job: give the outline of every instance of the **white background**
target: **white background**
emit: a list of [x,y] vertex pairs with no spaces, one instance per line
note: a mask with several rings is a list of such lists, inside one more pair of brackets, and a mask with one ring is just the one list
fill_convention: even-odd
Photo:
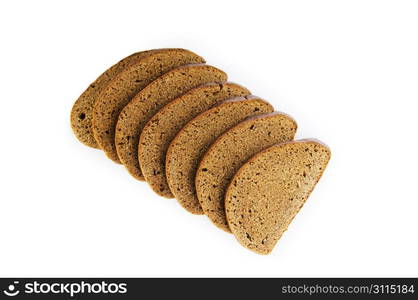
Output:
[[[178,1],[2,1],[0,5],[0,81],[1,85],[0,210],[0,276],[16,276],[418,276],[418,195],[417,122],[418,104],[418,3],[414,1]],[[183,210],[177,202],[156,196],[146,184],[135,180],[120,166],[113,163],[100,151],[88,148],[78,142],[71,130],[69,119],[72,104],[91,81],[112,64],[133,52],[159,47],[184,47],[202,55],[210,63],[226,71],[231,81],[238,82],[295,118],[299,125],[298,138],[315,137],[331,146],[333,157],[322,179],[271,255],[262,257],[241,247],[232,236],[218,229],[204,216],[194,216]]]

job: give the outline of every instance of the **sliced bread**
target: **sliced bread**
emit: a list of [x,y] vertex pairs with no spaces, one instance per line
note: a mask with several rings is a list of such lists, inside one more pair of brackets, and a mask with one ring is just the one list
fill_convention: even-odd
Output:
[[240,243],[245,247],[259,254],[269,254],[293,219],[302,207],[322,175],[330,158],[330,151],[328,147],[316,140],[301,140],[274,145],[256,154],[237,171],[227,189],[225,199],[225,207],[226,215],[230,229]]
[[92,117],[93,105],[99,94],[114,77],[127,67],[154,51],[159,51],[157,50],[152,50],[150,51],[146,51],[135,53],[123,59],[108,69],[103,73],[92,83],[89,86],[79,97],[74,104],[71,113],[71,126],[74,133],[80,142],[92,148],[99,148],[99,147],[93,135],[92,128]]
[[219,135],[248,117],[273,112],[273,107],[265,101],[255,96],[248,96],[235,98],[221,103],[197,116],[184,126],[178,133],[171,143],[167,151],[166,160],[166,174],[168,183],[171,191],[183,207],[190,212],[194,214],[204,214],[197,197],[195,187],[195,179],[196,171],[202,156]]
[[[204,83],[216,81],[224,81],[228,78],[224,72],[212,66],[201,64],[190,64],[173,69],[156,79],[136,95],[122,110],[119,116],[116,127],[115,142],[117,154],[120,160],[124,165],[132,176],[140,180],[144,180],[138,158],[139,139],[142,131],[148,120],[166,104],[191,89]],[[160,119],[154,119],[154,122],[159,123]]]
[[162,49],[145,56],[135,63],[126,68],[111,80],[101,92],[94,103],[93,108],[92,128],[95,139],[100,147],[106,154],[111,159],[115,162],[120,163],[119,159],[116,152],[114,140],[115,136],[115,126],[120,112],[123,108],[138,92],[155,79],[173,68],[183,65],[194,63],[203,63],[204,59],[192,52],[182,49]]
[[164,197],[170,198],[174,197],[168,186],[165,169],[165,163],[166,153],[171,141],[182,127],[184,127],[189,121],[202,112],[207,110],[216,104],[230,98],[241,96],[249,95],[250,91],[243,87],[234,83],[207,83],[192,89],[183,95],[167,104],[147,122],[141,133],[138,151],[138,156],[142,172],[147,182],[156,193]]
[[215,225],[228,232],[230,231],[226,218],[224,200],[225,192],[231,179],[241,165],[258,152],[266,148],[275,144],[293,140],[297,127],[296,122],[288,115],[276,112],[273,113],[249,118],[230,129],[217,138],[203,157],[198,168],[195,181],[197,196],[204,212]]

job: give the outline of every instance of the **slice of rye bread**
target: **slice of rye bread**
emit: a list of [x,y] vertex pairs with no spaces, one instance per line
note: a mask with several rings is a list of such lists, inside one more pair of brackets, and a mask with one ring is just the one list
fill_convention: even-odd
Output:
[[120,112],[127,103],[141,90],[151,82],[161,75],[174,68],[183,65],[194,63],[205,63],[204,59],[192,52],[184,49],[162,49],[151,53],[125,69],[112,79],[99,95],[93,105],[92,128],[94,137],[101,149],[105,151],[106,155],[115,162],[120,163],[119,159],[116,153],[114,141],[115,135],[115,126]]
[[197,197],[195,187],[195,179],[196,171],[202,156],[219,135],[248,117],[273,112],[274,108],[267,102],[255,96],[246,96],[228,100],[200,114],[184,126],[178,133],[171,143],[167,151],[166,158],[166,173],[167,179],[171,192],[174,194],[178,201],[185,209],[194,214],[204,214]]
[[242,164],[258,152],[272,145],[293,140],[297,129],[296,121],[286,114],[275,112],[273,113],[249,118],[230,129],[217,138],[203,157],[199,165],[196,175],[195,183],[197,196],[204,212],[215,225],[227,232],[231,232],[226,219],[224,200],[225,192],[231,179]]
[[243,96],[251,94],[249,90],[235,83],[207,83],[192,89],[180,97],[172,101],[166,105],[148,121],[141,134],[138,152],[138,156],[142,171],[145,179],[156,193],[164,197],[171,198],[173,197],[168,185],[165,173],[165,163],[166,153],[171,141],[182,127],[199,114],[209,109],[216,104],[233,97]]
[[142,58],[148,55],[154,51],[160,51],[156,49],[157,50],[152,50],[135,53],[119,61],[104,72],[92,83],[89,86],[80,96],[73,105],[70,118],[72,130],[79,141],[88,146],[94,148],[99,148],[99,147],[93,135],[92,128],[92,117],[93,105],[99,94],[114,77],[127,67],[138,61]]
[[233,178],[226,192],[225,201],[226,216],[231,230],[239,242],[245,247],[259,254],[269,254],[275,245],[305,202],[322,175],[328,163],[331,153],[328,147],[316,140],[301,140],[274,145],[262,151],[255,155],[239,169]]
[[179,67],[171,70],[155,80],[146,87],[133,98],[128,105],[124,107],[119,116],[116,127],[115,143],[117,154],[124,165],[132,176],[139,180],[144,180],[138,158],[138,151],[140,135],[148,120],[166,104],[192,88],[208,82],[218,81],[222,82],[227,80],[227,75],[222,71],[212,66],[201,64],[192,64]]

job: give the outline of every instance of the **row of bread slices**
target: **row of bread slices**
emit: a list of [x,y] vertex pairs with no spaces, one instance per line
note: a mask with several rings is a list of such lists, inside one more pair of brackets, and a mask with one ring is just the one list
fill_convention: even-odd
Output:
[[102,149],[110,159],[125,166],[132,176],[140,180],[146,180],[156,193],[167,198],[175,197],[184,208],[194,214],[206,214],[215,225],[228,232],[232,232],[241,244],[258,253],[265,254],[269,253],[309,195],[322,173],[330,157],[329,149],[319,142],[312,140],[292,142],[297,128],[296,122],[286,114],[275,112],[271,104],[251,94],[249,90],[237,84],[227,81],[227,75],[222,71],[205,63],[201,57],[185,49],[157,49],[133,54],[108,69],[93,82],[74,104],[71,114],[71,122],[73,130],[78,139],[88,146]]

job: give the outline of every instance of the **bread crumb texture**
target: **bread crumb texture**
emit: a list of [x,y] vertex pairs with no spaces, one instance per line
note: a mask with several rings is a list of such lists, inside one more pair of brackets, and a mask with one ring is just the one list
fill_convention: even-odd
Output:
[[180,97],[170,102],[165,106],[148,121],[141,134],[138,152],[139,160],[143,174],[147,182],[156,193],[162,196],[169,198],[173,197],[166,178],[165,165],[166,152],[172,140],[182,127],[199,114],[209,109],[216,104],[233,97],[249,95],[250,91],[240,85],[233,83],[207,83],[192,89]]
[[152,52],[157,50],[149,50],[151,51],[146,51],[135,53],[123,59],[108,69],[103,73],[92,83],[88,87],[74,103],[71,113],[71,125],[74,133],[79,141],[88,146],[94,148],[99,148],[92,131],[92,117],[93,105],[99,94],[113,78],[127,67],[138,61]]
[[198,165],[203,155],[219,135],[248,117],[273,112],[273,107],[265,101],[255,96],[249,97],[240,97],[226,101],[202,113],[193,119],[182,128],[171,143],[167,151],[166,160],[166,175],[171,192],[174,194],[178,201],[185,209],[194,214],[204,214],[196,194],[195,185],[195,177]]
[[288,142],[272,146],[254,156],[240,168],[233,178],[226,192],[225,201],[226,215],[230,229],[240,243],[248,249],[260,254],[269,254],[272,250],[297,213],[298,213],[322,175],[330,158],[330,149],[323,144],[314,140],[303,140],[294,142]]
[[[227,75],[222,71],[212,66],[201,64],[190,64],[173,69],[156,79],[141,91],[124,107],[119,115],[116,127],[115,143],[117,154],[120,160],[125,166],[132,176],[140,180],[144,179],[138,158],[138,151],[140,135],[148,120],[165,105],[186,92],[192,88],[208,82],[218,81],[221,82],[227,80]],[[166,190],[160,189],[162,194],[169,197],[171,195],[163,192]],[[154,122],[160,124],[160,119],[154,118]]]
[[269,146],[279,143],[293,140],[297,127],[296,122],[289,116],[285,114],[276,112],[274,113],[249,118],[230,129],[220,136],[211,146],[202,159],[198,168],[195,181],[197,197],[204,212],[216,226],[230,233],[230,230],[226,219],[224,201],[225,192],[231,179],[241,165],[258,152]]
[[106,154],[111,159],[116,163],[120,163],[116,150],[115,141],[115,129],[117,120],[120,112],[138,92],[158,77],[170,70],[181,65],[196,63],[205,63],[204,59],[190,51],[182,49],[164,49],[147,55],[134,64],[126,68],[111,80],[107,85],[100,93],[93,105],[92,128],[94,137],[100,147]]

